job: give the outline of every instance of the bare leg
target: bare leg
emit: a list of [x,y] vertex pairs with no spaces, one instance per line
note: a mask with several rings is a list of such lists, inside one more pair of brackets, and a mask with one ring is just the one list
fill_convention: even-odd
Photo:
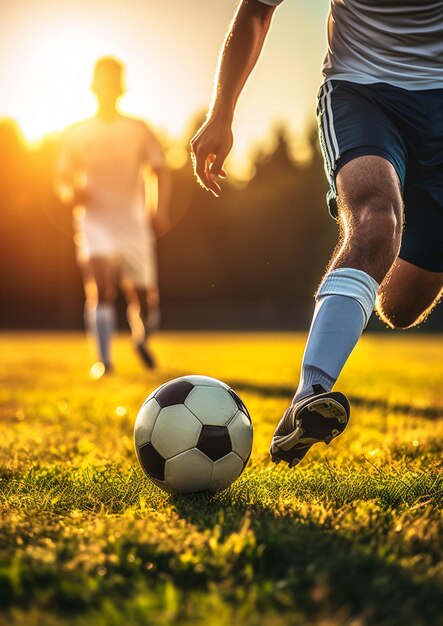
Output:
[[401,259],[397,258],[381,286],[377,300],[376,309],[381,319],[392,328],[408,328],[423,322],[432,310],[438,303],[442,296],[443,278],[443,273],[426,270],[413,265]]
[[95,257],[90,259],[83,269],[84,283],[86,296],[85,315],[87,326],[94,336],[96,340],[100,361],[103,365],[104,369],[109,371],[112,367],[110,353],[111,341],[115,326],[115,310],[114,306],[116,293],[115,282],[115,267],[110,259],[102,257]]
[[328,270],[346,267],[362,270],[371,276],[380,284],[397,256],[400,247],[403,222],[403,204],[398,177],[392,165],[381,157],[369,156],[356,159],[344,165],[337,175],[337,184],[340,229],[340,240],[333,254]]
[[298,464],[313,444],[321,441],[328,443],[345,429],[350,414],[349,403],[345,395],[331,389],[359,338],[373,310],[379,285],[390,269],[400,249],[403,218],[403,205],[399,182],[393,166],[387,161],[378,157],[360,157],[344,165],[339,172],[336,179],[339,212],[340,238],[316,297],[317,302],[302,364],[300,382],[292,404],[285,412],[274,433],[270,451],[274,462],[285,461],[292,467]]
[[132,338],[137,351],[146,366],[152,369],[156,365],[153,356],[147,345],[148,336],[152,333],[149,323],[151,313],[158,310],[158,292],[155,290],[148,290],[145,288],[137,287],[128,281],[124,281],[122,285],[127,303],[127,317],[131,330]]
[[314,317],[302,365],[301,379],[294,398],[295,402],[312,393],[312,384],[318,384],[327,389],[331,389],[349,355],[357,342],[372,312],[379,284],[385,277],[398,253],[400,247],[403,218],[403,206],[397,174],[390,163],[380,157],[360,157],[348,163],[339,171],[336,182],[338,194],[340,236],[338,244],[333,254],[324,280],[319,289]]

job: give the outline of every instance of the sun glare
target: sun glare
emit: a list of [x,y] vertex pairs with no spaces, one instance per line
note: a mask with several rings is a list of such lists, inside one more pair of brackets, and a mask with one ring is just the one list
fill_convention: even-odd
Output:
[[[47,134],[60,131],[70,124],[93,114],[96,109],[95,99],[90,89],[94,64],[102,56],[114,56],[122,60],[127,67],[127,75],[131,78],[128,95],[122,98],[122,110],[149,119],[155,125],[162,122],[162,108],[156,98],[149,98],[139,81],[140,76],[146,77],[147,72],[143,65],[143,58],[133,53],[130,38],[126,37],[123,45],[109,25],[101,31],[92,20],[73,20],[71,16],[64,20],[59,17],[38,29],[29,28],[21,32],[21,39],[11,53],[15,62],[8,69],[7,83],[14,109],[11,114],[18,122],[27,141],[31,143],[38,142]],[[162,68],[157,61],[156,68],[161,75]],[[176,120],[177,116],[172,114],[172,119]]]
[[[91,73],[100,46],[96,36],[91,40],[82,24],[70,23],[59,23],[58,28],[51,27],[44,38],[45,45],[34,46],[32,39],[34,34],[30,32],[28,40],[29,47],[18,51],[15,66],[11,71],[10,85],[16,92],[15,102],[16,106],[15,116],[19,123],[27,140],[31,142],[37,141],[48,133],[61,130],[69,124],[93,113],[95,106],[93,95],[90,91]],[[39,31],[38,35],[39,39],[46,34]]]
[[[119,103],[122,111],[147,120],[169,144],[168,159],[178,167],[186,157],[183,149],[198,118],[207,110],[219,47],[238,0],[228,0],[222,3],[209,3],[204,0],[191,0],[189,10],[182,12],[178,1],[154,3],[137,0],[110,2],[106,0],[17,0],[3,3],[0,25],[0,116],[16,119],[28,143],[37,143],[47,134],[61,131],[68,125],[92,115],[96,109],[95,99],[90,90],[93,66],[100,57],[112,55],[126,65],[128,91]],[[250,158],[255,146],[264,147],[275,119],[283,120],[302,134],[308,110],[311,119],[324,37],[317,23],[327,9],[327,3],[308,3],[296,10],[302,13],[303,34],[299,47],[291,47],[291,55],[287,53],[288,42],[299,41],[293,32],[294,21],[284,18],[284,11],[289,16],[292,4],[286,2],[268,37],[266,49],[239,103],[234,122],[235,145],[227,166],[239,178],[247,178],[251,172]],[[194,45],[191,36],[198,28],[198,42]],[[287,75],[297,76],[297,80],[288,81]],[[171,139],[178,145],[177,150],[171,148]]]

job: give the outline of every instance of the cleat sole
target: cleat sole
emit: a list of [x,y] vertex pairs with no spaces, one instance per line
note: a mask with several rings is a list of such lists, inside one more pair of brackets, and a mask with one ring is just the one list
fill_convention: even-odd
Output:
[[[349,404],[345,395],[333,392],[331,397],[327,396],[328,391],[321,397],[311,397],[297,405],[290,406],[284,414],[276,431],[288,433],[279,435],[274,434],[271,445],[270,451],[273,462],[278,462],[282,461],[292,468],[298,465],[313,445],[321,442],[328,445],[345,430],[349,419]],[[286,419],[290,421],[290,427],[280,428]],[[291,427],[295,429],[289,433]]]
[[324,400],[314,401],[307,407],[308,411],[318,413],[325,418],[332,418],[336,419],[341,423],[345,423],[347,419],[343,406],[334,400],[330,399],[328,400]]

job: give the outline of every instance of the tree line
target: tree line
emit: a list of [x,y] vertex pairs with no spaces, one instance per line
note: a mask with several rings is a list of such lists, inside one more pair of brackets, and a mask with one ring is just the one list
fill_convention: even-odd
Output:
[[[292,158],[287,131],[281,127],[275,129],[274,148],[268,155],[259,154],[254,161],[254,174],[247,184],[240,186],[226,182],[222,196],[217,199],[196,185],[190,159],[181,167],[172,171],[171,230],[158,240],[159,274],[164,328],[305,329],[313,307],[313,294],[335,243],[337,226],[327,213],[325,199],[327,189],[322,160],[314,129],[309,133],[310,159],[301,163]],[[1,265],[2,269],[0,326],[4,328],[40,328],[73,329],[82,327],[83,296],[79,272],[75,260],[71,214],[58,203],[53,191],[52,174],[59,137],[47,137],[36,150],[30,150],[22,139],[17,125],[10,119],[0,122]]]

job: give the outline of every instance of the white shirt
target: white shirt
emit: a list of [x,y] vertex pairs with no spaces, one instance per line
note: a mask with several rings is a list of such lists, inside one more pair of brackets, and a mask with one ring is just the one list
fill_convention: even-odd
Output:
[[144,170],[147,166],[156,169],[164,165],[163,151],[157,139],[142,121],[122,115],[118,116],[108,122],[97,116],[75,124],[67,129],[64,134],[58,165],[58,175],[59,181],[69,187],[84,189],[86,197],[84,204],[84,220],[119,225],[146,225],[145,189]]
[[[443,0],[331,0],[328,21],[328,47],[323,66],[324,79],[338,79],[365,84],[383,82],[410,90],[433,89],[443,88]],[[259,0],[265,4],[273,6],[280,4],[284,0]]]

